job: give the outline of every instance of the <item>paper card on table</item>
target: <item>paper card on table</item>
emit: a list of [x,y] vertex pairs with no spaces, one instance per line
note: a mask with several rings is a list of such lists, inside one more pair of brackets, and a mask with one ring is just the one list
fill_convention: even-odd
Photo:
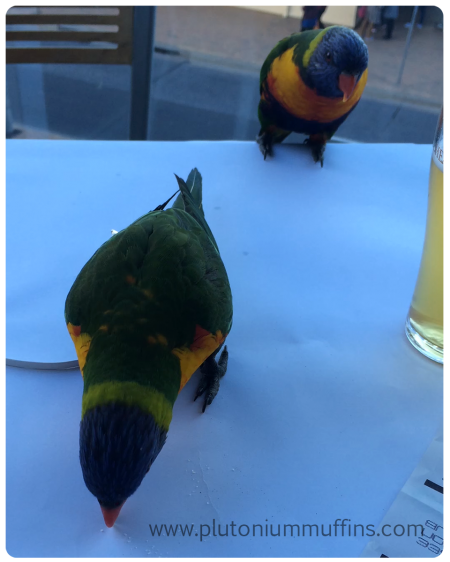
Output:
[[366,557],[437,557],[443,550],[443,431],[441,427],[422,459],[402,489],[376,531],[376,538],[369,542],[361,556]]

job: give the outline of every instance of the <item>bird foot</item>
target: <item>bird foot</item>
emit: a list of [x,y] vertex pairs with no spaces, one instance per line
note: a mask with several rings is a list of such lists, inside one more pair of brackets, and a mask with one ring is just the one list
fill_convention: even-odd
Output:
[[326,144],[313,141],[309,138],[304,141],[304,145],[305,144],[311,147],[312,151],[313,158],[315,163],[320,162],[321,166],[322,167],[323,167],[324,155]]
[[259,146],[260,150],[264,157],[265,161],[267,156],[273,157],[273,153],[272,146],[273,146],[272,139],[271,135],[265,133],[264,133],[257,135],[256,140]]
[[215,357],[220,348],[213,354],[205,360],[200,369],[202,376],[200,380],[194,400],[205,394],[204,402],[202,410],[203,414],[208,406],[211,404],[219,390],[220,384],[220,379],[226,374],[228,359],[228,354],[227,347],[225,346],[217,363]]

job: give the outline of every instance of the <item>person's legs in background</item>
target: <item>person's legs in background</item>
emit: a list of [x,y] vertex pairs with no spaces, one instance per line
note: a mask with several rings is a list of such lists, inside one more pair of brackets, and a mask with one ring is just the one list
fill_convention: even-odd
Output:
[[374,28],[374,24],[369,18],[367,23],[366,30],[365,39],[369,41],[370,40],[371,42],[374,38],[373,36]]
[[386,32],[383,38],[384,39],[391,39],[392,37],[392,33],[394,28],[395,20],[391,18],[385,18]]
[[300,31],[313,30],[317,23],[317,19],[302,19],[301,24]]
[[368,20],[367,16],[364,16],[357,24],[354,29],[361,37],[364,37],[365,33],[366,27]]
[[417,24],[417,28],[422,29],[424,22],[426,11],[427,6],[419,6],[419,20]]
[[[418,29],[422,29],[424,22],[427,6],[419,6],[418,9],[419,16],[418,21],[416,25]],[[411,24],[412,23],[408,22],[403,26],[406,28],[410,28]]]

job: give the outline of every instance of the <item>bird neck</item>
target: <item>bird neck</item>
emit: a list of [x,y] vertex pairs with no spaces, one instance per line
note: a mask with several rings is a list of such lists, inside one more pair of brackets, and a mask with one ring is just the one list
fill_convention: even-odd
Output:
[[172,409],[180,388],[181,374],[179,361],[169,350],[166,345],[150,345],[143,347],[116,344],[116,346],[105,348],[98,346],[93,338],[84,370],[84,389],[82,403],[82,418],[90,410],[97,406],[113,403],[120,403],[132,406],[138,406],[141,410],[154,416],[156,422],[161,428],[168,429],[172,415]]

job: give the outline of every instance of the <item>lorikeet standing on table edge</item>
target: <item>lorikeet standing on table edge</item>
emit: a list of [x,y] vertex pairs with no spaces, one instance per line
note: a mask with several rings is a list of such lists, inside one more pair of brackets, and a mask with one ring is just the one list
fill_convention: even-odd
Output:
[[219,389],[219,380],[226,372],[228,353],[225,345],[217,363],[215,358],[230,331],[232,323],[232,298],[228,277],[215,240],[205,219],[202,204],[202,181],[200,173],[194,168],[185,182],[177,177],[180,193],[171,209],[163,210],[168,201],[140,218],[103,244],[81,270],[66,299],[65,316],[67,326],[75,347],[84,382],[80,431],[80,460],[85,484],[98,499],[108,528],[113,525],[126,499],[134,493],[164,445],[172,416],[172,407],[180,391],[199,366],[202,375],[195,399],[205,393],[204,409],[212,402]]
[[261,97],[258,110],[258,114],[261,126],[257,141],[264,156],[272,155],[272,144],[282,142],[292,131],[310,136],[305,142],[312,147],[314,160],[323,163],[323,155],[326,143],[332,136],[356,106],[366,85],[368,73],[368,49],[361,37],[352,30],[341,26],[332,26],[321,30],[313,30],[295,33],[279,42],[270,53],[262,66],[260,74],[260,89]]

